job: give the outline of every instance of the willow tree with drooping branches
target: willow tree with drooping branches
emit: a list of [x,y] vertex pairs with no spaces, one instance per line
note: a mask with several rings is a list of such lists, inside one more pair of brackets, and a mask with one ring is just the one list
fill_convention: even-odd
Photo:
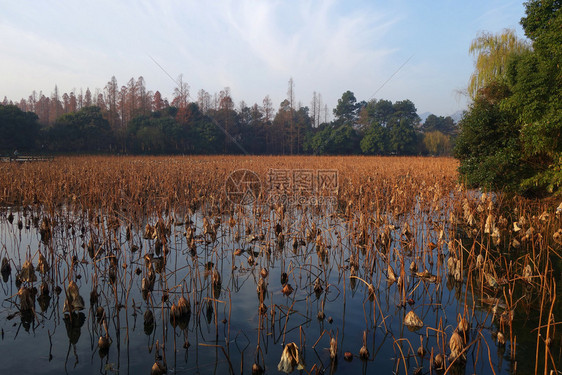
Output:
[[473,40],[469,48],[469,53],[475,56],[475,70],[470,79],[468,89],[469,94],[472,99],[476,98],[478,90],[495,81],[503,79],[505,77],[507,65],[510,58],[513,54],[520,54],[531,49],[530,45],[524,40],[517,37],[514,29],[505,29],[501,33],[496,34],[485,32],[480,33],[477,38]]

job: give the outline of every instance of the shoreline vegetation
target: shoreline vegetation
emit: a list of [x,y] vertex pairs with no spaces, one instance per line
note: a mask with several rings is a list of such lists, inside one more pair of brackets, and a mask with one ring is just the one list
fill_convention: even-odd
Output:
[[[562,268],[562,206],[547,200],[533,200],[471,190],[457,183],[457,161],[451,158],[398,157],[222,156],[185,157],[111,156],[59,157],[49,162],[0,164],[0,234],[3,277],[8,289],[17,288],[7,298],[2,324],[8,338],[14,337],[14,348],[25,336],[18,336],[10,320],[19,315],[24,330],[58,332],[51,314],[63,315],[70,347],[75,346],[75,358],[99,351],[101,363],[119,358],[127,337],[149,337],[151,343],[144,356],[120,366],[165,369],[197,365],[197,358],[211,355],[221,369],[244,368],[292,370],[298,366],[357,372],[360,366],[387,366],[390,357],[397,359],[392,368],[399,372],[415,370],[490,373],[509,373],[508,367],[525,373],[557,371],[562,353],[559,282]],[[318,176],[319,171],[333,171],[330,190],[292,190],[296,194],[333,195],[332,205],[271,203],[266,196],[289,181],[297,187],[297,176]],[[231,187],[246,186],[246,193],[258,191],[246,205],[234,204]],[[233,332],[251,342],[246,355],[232,344]],[[234,171],[252,171],[258,179],[238,179],[234,185],[227,184]],[[91,337],[99,338],[98,347],[80,338],[80,330],[87,329]],[[135,330],[134,319],[144,320],[144,333]],[[327,349],[316,358],[313,353],[317,344]],[[346,317],[346,302],[352,316],[359,312],[361,319]],[[21,239],[30,236],[32,246],[26,249]],[[61,366],[63,356],[50,366]],[[155,360],[151,350],[155,345],[158,353]],[[216,348],[216,357],[206,350]]]

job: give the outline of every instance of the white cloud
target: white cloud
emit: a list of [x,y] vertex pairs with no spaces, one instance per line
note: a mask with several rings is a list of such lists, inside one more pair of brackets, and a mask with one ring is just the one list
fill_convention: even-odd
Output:
[[[452,106],[451,92],[470,75],[472,65],[466,49],[474,30],[509,27],[521,17],[522,5],[510,9],[497,2],[466,5],[440,1],[427,5],[394,2],[384,3],[356,0],[225,0],[114,1],[102,0],[91,2],[62,1],[57,3],[37,2],[31,7],[18,2],[0,0],[3,10],[0,16],[1,50],[0,69],[12,73],[0,76],[1,95],[17,100],[35,90],[51,91],[56,83],[61,91],[82,87],[101,88],[114,74],[121,86],[132,77],[144,76],[148,87],[170,97],[175,83],[151,60],[150,55],[174,78],[182,73],[192,89],[192,98],[200,88],[214,93],[230,85],[235,101],[260,102],[268,94],[276,106],[285,98],[288,78],[294,78],[297,99],[305,105],[309,104],[313,91],[320,92],[331,110],[344,91],[351,89],[359,100],[368,100],[375,91],[412,53],[416,56],[381,91],[376,97],[410,99],[424,110],[437,110]],[[425,88],[434,81],[431,93]]]

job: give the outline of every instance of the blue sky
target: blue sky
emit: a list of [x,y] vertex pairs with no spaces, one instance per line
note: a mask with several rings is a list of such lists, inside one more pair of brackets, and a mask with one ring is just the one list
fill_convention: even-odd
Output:
[[320,94],[331,111],[344,91],[351,90],[358,100],[381,99],[414,101],[419,113],[430,112],[440,115],[447,115],[466,108],[468,99],[462,93],[473,70],[473,58],[468,53],[469,44],[481,31],[498,32],[505,28],[513,28],[523,37],[519,21],[524,15],[523,0],[511,1],[478,0],[464,1],[448,0],[371,1],[363,0],[269,0],[85,1],[26,1],[0,0],[0,100],[5,96],[15,101],[29,96],[33,90],[50,95],[57,84],[60,93],[83,89],[102,89],[114,74],[121,87],[132,77],[144,76],[148,90],[158,90],[171,101],[175,84],[150,57],[156,60],[172,78],[183,73],[183,80],[189,83],[192,100],[196,100],[198,90],[203,89],[213,94],[229,86],[234,102],[259,103],[269,94],[276,109],[286,96],[288,79],[293,78],[296,100],[309,107],[314,91]]

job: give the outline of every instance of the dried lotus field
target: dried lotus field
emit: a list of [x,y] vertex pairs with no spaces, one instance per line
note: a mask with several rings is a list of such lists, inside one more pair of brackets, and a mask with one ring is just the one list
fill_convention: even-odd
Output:
[[531,201],[465,189],[458,180],[454,158],[315,157],[200,157],[58,157],[51,161],[0,164],[0,220],[1,296],[0,313],[2,373],[81,374],[233,374],[322,373],[469,374],[560,374],[562,370],[562,312],[560,284],[562,273],[562,205],[560,200]]

